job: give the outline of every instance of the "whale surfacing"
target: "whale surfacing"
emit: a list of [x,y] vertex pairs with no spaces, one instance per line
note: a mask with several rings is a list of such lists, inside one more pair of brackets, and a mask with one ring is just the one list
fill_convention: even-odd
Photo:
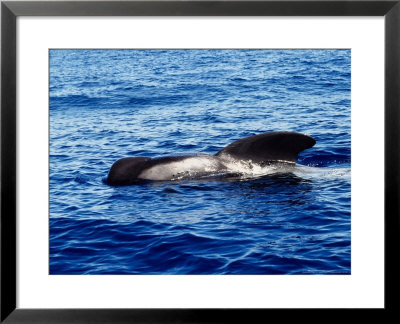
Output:
[[144,157],[128,157],[117,160],[112,166],[108,174],[107,183],[114,186],[131,185],[136,183],[141,180],[146,180],[165,181],[178,179],[182,179],[186,177],[197,177],[217,175],[223,173],[227,173],[238,172],[231,165],[243,164],[248,165],[251,169],[255,166],[262,167],[279,163],[293,165],[295,164],[299,153],[314,146],[316,142],[312,137],[304,134],[293,132],[270,132],[247,137],[236,141],[230,144],[214,155],[204,154],[198,154],[179,156],[169,156],[156,158]]

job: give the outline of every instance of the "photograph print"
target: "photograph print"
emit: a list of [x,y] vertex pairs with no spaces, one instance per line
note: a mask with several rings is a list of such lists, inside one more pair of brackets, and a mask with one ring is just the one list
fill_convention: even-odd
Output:
[[49,56],[49,184],[49,275],[351,275],[351,49],[49,49]]

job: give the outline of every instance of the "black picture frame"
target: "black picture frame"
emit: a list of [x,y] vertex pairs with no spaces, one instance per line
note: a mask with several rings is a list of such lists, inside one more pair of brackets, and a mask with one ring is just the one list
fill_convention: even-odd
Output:
[[[224,1],[201,1],[195,0],[165,1],[148,1],[1,1],[1,242],[1,305],[0,321],[6,323],[164,323],[243,322],[252,323],[267,320],[272,316],[280,315],[279,321],[286,319],[286,309],[21,309],[16,307],[17,294],[16,277],[16,212],[17,208],[16,195],[17,190],[16,173],[16,133],[16,46],[17,42],[16,19],[20,16],[384,16],[385,22],[385,168],[385,256],[385,295],[384,308],[365,312],[370,320],[376,314],[381,322],[385,321],[382,316],[393,316],[399,307],[396,296],[399,288],[399,278],[396,262],[399,257],[400,217],[399,170],[400,144],[399,139],[400,113],[400,0],[343,1],[327,0],[298,1],[294,0]],[[303,310],[293,309],[298,319],[312,320],[310,312],[317,311],[312,309]],[[342,310],[326,309],[330,319]],[[346,309],[347,313],[360,311]]]

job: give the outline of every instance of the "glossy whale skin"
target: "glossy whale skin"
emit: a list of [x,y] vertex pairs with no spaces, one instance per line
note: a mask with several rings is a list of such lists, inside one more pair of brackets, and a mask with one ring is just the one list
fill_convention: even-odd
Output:
[[235,166],[240,163],[253,169],[253,165],[262,166],[278,163],[294,164],[299,153],[304,150],[312,147],[316,142],[311,136],[293,132],[272,132],[255,135],[238,140],[232,143],[214,155],[204,154],[196,154],[180,156],[168,156],[155,158],[145,157],[128,157],[120,159],[113,164],[108,174],[107,181],[108,185],[130,185],[136,183],[141,180],[165,181],[179,179],[187,177],[192,177],[233,172],[239,170]]

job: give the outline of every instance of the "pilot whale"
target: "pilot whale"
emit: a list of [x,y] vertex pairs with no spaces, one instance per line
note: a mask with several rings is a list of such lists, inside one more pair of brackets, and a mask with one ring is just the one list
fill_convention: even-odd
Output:
[[217,175],[223,173],[232,173],[237,172],[237,165],[245,165],[249,168],[270,166],[278,164],[295,165],[299,153],[314,146],[316,142],[311,136],[299,133],[286,131],[284,132],[272,132],[255,135],[235,141],[218,152],[214,155],[206,154],[197,154],[177,156],[168,156],[152,158],[148,157],[127,157],[117,160],[110,168],[106,182],[110,185],[116,186],[131,185],[143,180],[167,181],[170,180]]

